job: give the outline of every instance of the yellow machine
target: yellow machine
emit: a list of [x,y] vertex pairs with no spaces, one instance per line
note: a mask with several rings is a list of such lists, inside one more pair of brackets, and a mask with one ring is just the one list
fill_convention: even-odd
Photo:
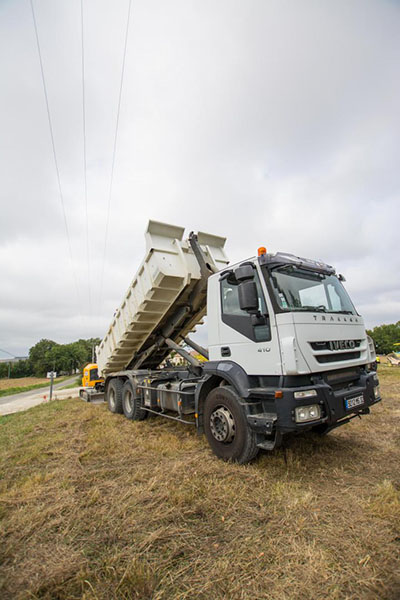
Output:
[[98,372],[98,364],[92,363],[85,366],[83,370],[82,387],[87,388],[95,388],[99,386],[97,384],[104,384],[104,379],[99,377]]

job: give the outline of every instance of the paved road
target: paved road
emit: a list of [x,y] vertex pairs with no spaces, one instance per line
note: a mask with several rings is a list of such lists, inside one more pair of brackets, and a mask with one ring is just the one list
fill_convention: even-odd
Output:
[[[0,406],[4,404],[8,404],[14,401],[20,400],[20,399],[38,395],[46,393],[49,395],[50,387],[50,383],[44,387],[6,396],[0,397]],[[58,389],[73,383],[77,380],[77,376],[75,376],[70,378],[59,383],[54,384],[53,389]]]

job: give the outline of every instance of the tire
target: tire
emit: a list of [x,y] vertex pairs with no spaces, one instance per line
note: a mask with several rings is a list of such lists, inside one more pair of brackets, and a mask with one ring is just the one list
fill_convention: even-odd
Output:
[[245,413],[240,405],[240,399],[232,386],[222,386],[211,390],[205,401],[203,416],[205,434],[212,450],[217,457],[227,461],[231,461],[244,464],[252,460],[258,453],[256,435],[247,424]]
[[142,408],[142,399],[136,395],[134,388],[131,382],[129,380],[125,382],[122,391],[122,404],[123,412],[126,418],[133,420],[140,421],[144,420],[148,416],[148,412]]
[[122,401],[122,397],[123,381],[118,378],[112,379],[107,388],[107,402],[109,410],[113,413],[123,414]]

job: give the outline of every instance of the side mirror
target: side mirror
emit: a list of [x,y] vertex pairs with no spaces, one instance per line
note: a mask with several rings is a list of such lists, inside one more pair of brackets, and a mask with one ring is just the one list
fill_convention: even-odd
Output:
[[240,283],[238,287],[238,296],[240,308],[245,311],[250,312],[257,312],[259,308],[259,304],[257,288],[256,284],[254,280],[245,280]]
[[242,282],[242,281],[254,279],[254,270],[252,266],[248,264],[246,265],[242,265],[236,268],[234,272],[235,277],[238,282]]

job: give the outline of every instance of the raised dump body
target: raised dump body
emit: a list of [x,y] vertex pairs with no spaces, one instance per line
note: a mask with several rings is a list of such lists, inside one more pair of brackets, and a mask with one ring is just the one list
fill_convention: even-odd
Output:
[[99,372],[103,377],[110,373],[130,368],[155,369],[169,353],[171,349],[163,343],[166,337],[177,343],[200,323],[206,311],[206,281],[208,275],[225,267],[229,262],[224,251],[225,238],[201,232],[183,240],[184,228],[153,221],[149,221],[146,233],[146,255],[114,316],[106,334],[97,349],[97,361]]

